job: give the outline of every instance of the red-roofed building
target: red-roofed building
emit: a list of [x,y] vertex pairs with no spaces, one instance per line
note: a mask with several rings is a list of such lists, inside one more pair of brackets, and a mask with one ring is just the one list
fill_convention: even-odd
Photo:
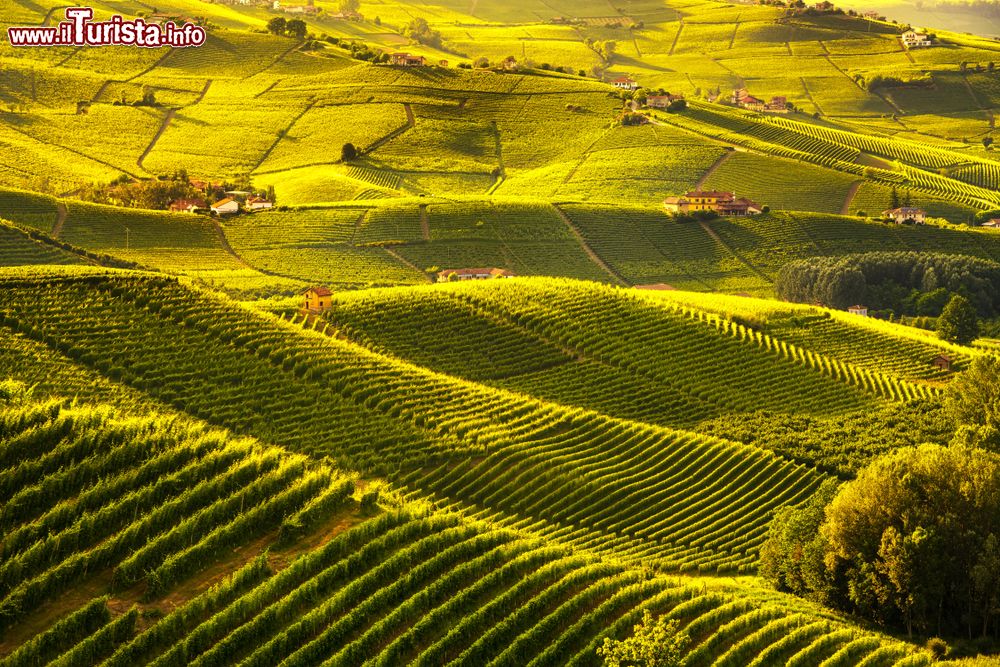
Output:
[[312,313],[320,313],[332,307],[332,292],[328,287],[316,286],[309,288],[303,292],[304,300],[304,309]]
[[763,208],[748,198],[736,198],[733,192],[707,191],[693,191],[681,196],[675,196],[667,197],[664,201],[664,206],[669,212],[681,214],[703,211],[712,211],[721,215],[739,216],[756,215],[763,212]]
[[390,64],[398,66],[415,67],[423,66],[426,64],[426,60],[424,56],[413,55],[405,52],[399,52],[397,53],[390,54]]
[[683,94],[674,95],[669,93],[662,95],[648,95],[646,105],[652,108],[667,108],[672,103],[676,101],[681,101],[685,99]]
[[266,199],[252,196],[246,199],[246,208],[251,211],[254,211],[272,208],[274,203]]
[[172,201],[169,205],[169,210],[172,212],[194,212],[195,210],[209,208],[204,199],[179,199]]
[[634,91],[639,87],[636,81],[631,78],[626,76],[622,76],[614,79],[611,81],[611,85],[622,90]]

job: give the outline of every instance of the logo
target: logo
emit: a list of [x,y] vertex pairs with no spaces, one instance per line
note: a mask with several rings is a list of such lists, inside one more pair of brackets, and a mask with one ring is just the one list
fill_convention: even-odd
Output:
[[165,46],[176,48],[199,46],[205,43],[206,33],[204,28],[188,21],[179,26],[174,20],[165,20],[161,23],[147,21],[141,18],[128,20],[117,14],[106,21],[93,22],[93,8],[83,7],[70,7],[65,10],[66,20],[53,27],[9,27],[7,31],[10,44],[16,47],[45,46],[101,46],[118,45],[154,48]]

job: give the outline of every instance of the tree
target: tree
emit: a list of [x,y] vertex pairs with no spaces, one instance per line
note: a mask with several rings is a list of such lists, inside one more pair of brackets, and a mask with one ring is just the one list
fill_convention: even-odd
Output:
[[944,308],[937,322],[937,329],[938,337],[947,341],[962,344],[970,344],[978,335],[978,320],[976,311],[967,298],[957,294],[952,297]]
[[481,56],[476,58],[473,64],[474,67],[478,69],[485,69],[489,67],[489,60],[485,56]]
[[900,207],[900,203],[899,194],[897,188],[893,186],[890,193],[889,209],[895,209]]
[[995,607],[976,612],[976,577],[980,578],[981,597],[994,595],[995,580],[975,568],[988,568],[997,556],[995,540],[1000,514],[1000,456],[979,449],[926,445],[901,449],[880,458],[858,473],[856,480],[846,483],[827,507],[820,531],[826,553],[823,561],[831,581],[837,582],[836,594],[829,599],[845,610],[858,613],[889,627],[942,635],[988,627],[995,616]]
[[358,152],[354,144],[350,143],[346,143],[342,146],[341,157],[342,162],[348,162],[355,159],[358,155]]
[[984,147],[984,148],[988,150],[992,145],[994,141],[992,137],[987,136],[982,139],[982,143]]
[[641,624],[635,624],[633,635],[625,640],[613,640],[606,637],[602,646],[597,649],[597,654],[604,658],[605,667],[674,667],[678,665],[691,639],[686,632],[680,631],[678,621],[668,620],[664,616],[654,619],[649,610],[644,610]]
[[360,8],[360,0],[339,0],[338,4],[338,8],[341,13],[345,15],[349,15],[357,13]]
[[1000,359],[988,355],[975,358],[970,368],[957,377],[949,386],[945,395],[945,408],[959,428],[956,439],[967,444],[1000,452],[1000,384],[997,380],[1000,375]]
[[297,39],[303,39],[307,32],[307,25],[300,19],[292,19],[286,23],[286,33]]
[[267,30],[272,34],[281,36],[285,34],[287,22],[285,18],[281,17],[274,17],[267,24]]

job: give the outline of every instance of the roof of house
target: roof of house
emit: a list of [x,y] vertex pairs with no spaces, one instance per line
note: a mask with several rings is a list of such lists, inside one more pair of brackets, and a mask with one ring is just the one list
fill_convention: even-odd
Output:
[[691,198],[691,197],[708,198],[714,197],[715,198],[730,198],[734,196],[732,192],[718,191],[691,191],[686,194],[686,197]]
[[618,77],[612,80],[612,83],[633,83],[635,82],[632,78],[625,76],[621,76],[623,77]]
[[184,207],[184,208],[192,206],[197,207],[202,207],[206,206],[206,202],[202,199],[178,199],[170,202],[170,207]]
[[924,215],[925,211],[922,209],[914,207],[901,207],[893,209],[889,209],[883,212],[884,215]]
[[861,305],[853,305],[848,308],[848,310],[867,310],[867,306]]
[[219,207],[233,203],[237,203],[233,198],[227,197],[212,204],[213,208]]
[[950,363],[954,360],[949,356],[945,354],[938,354],[934,359],[933,361],[942,360],[946,361]]
[[314,287],[310,287],[302,293],[304,294],[311,292],[318,296],[331,296],[332,292],[329,288],[321,286],[316,286]]
[[265,198],[256,197],[255,195],[247,199],[247,204],[260,203],[272,203]]
[[483,267],[481,268],[447,269],[440,271],[440,275],[449,275],[453,274],[464,275],[482,275],[486,274],[495,275],[513,275],[509,270],[492,267]]

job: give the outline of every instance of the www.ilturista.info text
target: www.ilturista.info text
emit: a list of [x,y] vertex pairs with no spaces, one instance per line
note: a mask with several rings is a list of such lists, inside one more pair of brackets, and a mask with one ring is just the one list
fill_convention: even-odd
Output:
[[166,46],[178,48],[203,45],[207,36],[204,28],[188,21],[179,26],[173,20],[166,20],[161,23],[149,22],[141,18],[128,20],[116,15],[105,21],[93,21],[93,9],[85,7],[70,7],[65,10],[66,20],[53,27],[8,27],[8,38],[11,46],[93,46],[122,45],[155,48]]

